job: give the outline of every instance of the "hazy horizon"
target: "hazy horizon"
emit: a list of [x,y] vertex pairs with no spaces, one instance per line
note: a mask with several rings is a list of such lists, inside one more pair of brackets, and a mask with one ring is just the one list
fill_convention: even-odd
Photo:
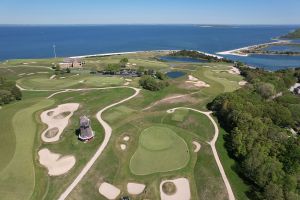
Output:
[[191,0],[187,1],[179,0],[168,1],[164,0],[154,0],[150,1],[142,0],[131,0],[130,2],[119,0],[112,0],[103,2],[96,0],[88,0],[90,1],[79,0],[71,2],[60,0],[45,1],[33,0],[2,0],[0,10],[0,24],[7,25],[90,25],[160,25],[186,24],[189,25],[193,24],[206,25],[296,25],[300,24],[300,13],[298,9],[300,6],[300,0],[287,0],[283,2],[281,0],[265,1],[258,0],[244,1],[229,0],[225,1],[219,0]]

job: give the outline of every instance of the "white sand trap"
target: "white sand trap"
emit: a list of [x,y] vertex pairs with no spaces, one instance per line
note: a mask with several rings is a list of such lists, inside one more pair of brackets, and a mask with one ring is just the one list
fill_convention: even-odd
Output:
[[28,63],[23,63],[23,65],[28,65]]
[[120,147],[123,151],[126,150],[127,146],[125,144],[121,144]]
[[231,74],[240,75],[241,73],[239,69],[235,67],[233,67],[229,70],[227,71]]
[[60,77],[60,79],[65,79],[67,77]]
[[22,74],[18,74],[18,76],[22,76],[26,74],[27,73],[20,73]]
[[121,190],[116,187],[108,183],[105,182],[101,184],[99,188],[99,193],[105,197],[110,200],[116,199],[119,195]]
[[66,173],[70,170],[72,169],[76,162],[76,160],[74,156],[63,156],[63,157],[59,154],[53,153],[51,152],[47,149],[43,149],[38,152],[39,157],[39,161],[41,165],[45,166],[48,170],[48,174],[51,176],[57,176],[62,175]]
[[239,84],[240,86],[244,86],[249,82],[245,81],[240,81]]
[[124,86],[128,86],[130,83],[131,82],[128,82],[124,83]]
[[130,82],[132,82],[132,79],[125,79],[125,81]]
[[[161,182],[160,187],[160,192],[161,200],[189,200],[191,199],[191,195],[189,182],[188,179],[184,178],[180,178],[178,179],[172,180],[168,180]],[[164,183],[169,182],[170,182],[175,184],[177,190],[176,190],[175,194],[171,195],[168,195],[164,193],[162,187]]]
[[144,190],[146,186],[144,184],[132,183],[128,183],[127,186],[127,190],[129,194],[133,195],[137,195],[141,194]]
[[29,73],[26,75],[31,76],[29,75],[34,75],[36,73]]
[[188,81],[186,81],[186,83],[192,84],[196,87],[202,88],[205,87],[210,87],[210,85],[202,81],[201,81],[197,78],[191,75],[188,76]]
[[[48,128],[43,132],[41,137],[44,142],[54,142],[59,140],[61,134],[68,124],[69,120],[75,111],[79,109],[79,104],[77,103],[67,103],[69,104],[64,104],[60,105],[53,109],[49,110],[46,111],[41,114],[41,118],[42,122],[48,125]],[[47,134],[49,130],[54,129],[52,128],[57,128],[58,130],[57,134],[55,136],[51,137],[47,137]]]
[[57,75],[52,75],[49,79],[51,80],[55,78],[56,76]]
[[130,139],[130,137],[128,136],[124,136],[123,141],[124,141],[128,142]]
[[166,111],[168,112],[166,113],[171,114],[175,112],[175,109],[171,109]]
[[189,81],[198,81],[199,79],[191,75],[188,76]]
[[197,141],[193,141],[194,146],[195,144],[195,148],[194,152],[196,153],[200,151],[201,147],[200,143],[196,142]]

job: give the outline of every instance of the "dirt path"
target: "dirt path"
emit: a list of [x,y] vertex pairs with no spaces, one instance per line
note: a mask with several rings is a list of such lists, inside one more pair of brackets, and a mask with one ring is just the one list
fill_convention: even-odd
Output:
[[178,107],[167,111],[169,112],[167,113],[172,113],[177,110],[182,109],[190,110],[206,115],[214,125],[215,133],[213,139],[209,142],[207,143],[210,145],[215,159],[220,172],[225,185],[228,193],[228,199],[231,200],[235,200],[235,198],[230,184],[227,177],[224,169],[219,158],[215,145],[219,135],[219,129],[217,124],[213,118],[211,117],[212,112],[205,112],[191,108],[182,107]]
[[[64,200],[72,191],[84,177],[102,153],[108,144],[109,141],[112,133],[112,129],[109,125],[109,124],[105,122],[102,118],[102,113],[111,108],[115,106],[130,100],[138,95],[140,91],[140,89],[129,87],[134,90],[135,90],[135,94],[127,98],[116,103],[110,105],[104,108],[98,112],[96,116],[99,123],[103,126],[105,133],[105,137],[102,143],[99,148],[90,160],[82,170],[76,178],[70,185],[61,195],[58,200]],[[109,89],[116,88],[121,88],[119,87],[113,87]],[[128,87],[125,87],[125,88],[129,88]]]

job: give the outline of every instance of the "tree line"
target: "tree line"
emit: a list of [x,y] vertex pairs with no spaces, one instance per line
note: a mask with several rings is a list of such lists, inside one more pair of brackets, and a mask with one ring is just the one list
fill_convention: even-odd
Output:
[[292,70],[283,70],[275,72],[269,72],[259,69],[241,68],[242,74],[249,83],[247,86],[234,92],[220,95],[213,102],[208,105],[209,109],[214,111],[222,127],[229,133],[225,136],[226,148],[231,156],[236,160],[236,167],[237,171],[251,186],[251,190],[248,195],[250,199],[285,200],[300,199],[300,142],[299,138],[300,126],[300,97],[292,94],[288,89],[299,80],[300,69]]
[[14,81],[9,81],[4,78],[5,77],[0,77],[0,105],[8,104],[13,101],[17,100],[21,100],[22,98],[22,94],[19,88],[17,87],[16,86],[16,82]]
[[180,51],[173,52],[168,56],[181,57],[188,57],[201,60],[205,60],[209,62],[222,62],[231,63],[234,61],[224,58],[219,58],[215,56],[213,56],[198,52],[199,51],[182,50]]

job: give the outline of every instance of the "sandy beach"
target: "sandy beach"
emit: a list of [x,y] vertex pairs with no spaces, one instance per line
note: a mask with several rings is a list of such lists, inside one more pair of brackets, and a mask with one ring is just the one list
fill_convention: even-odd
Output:
[[249,50],[255,48],[257,48],[261,46],[267,45],[282,44],[286,44],[290,43],[290,41],[284,40],[278,40],[280,41],[265,43],[249,46],[236,49],[227,51],[219,52],[215,53],[221,55],[227,55],[242,56],[246,57],[250,55],[248,54],[242,53],[241,51]]

